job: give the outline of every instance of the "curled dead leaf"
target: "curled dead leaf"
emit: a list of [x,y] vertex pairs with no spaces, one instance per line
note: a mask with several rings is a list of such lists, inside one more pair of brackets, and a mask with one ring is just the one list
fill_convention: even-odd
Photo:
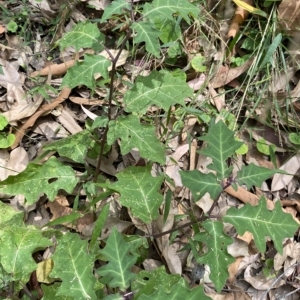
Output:
[[298,0],[290,1],[292,0],[282,0],[278,8],[278,16],[280,23],[281,28],[285,30],[285,31],[296,30],[300,27],[300,1]]
[[221,66],[218,71],[216,75],[214,77],[211,82],[211,86],[212,88],[216,88],[224,86],[228,83],[242,74],[247,70],[248,70],[254,60],[255,59],[251,58],[247,62],[240,66],[235,68],[230,69],[227,67]]
[[300,167],[300,155],[295,155],[284,164],[280,167],[280,170],[283,170],[287,172],[292,175],[282,174],[276,173],[273,178],[272,182],[271,189],[272,192],[280,190],[286,187],[287,184],[291,181],[293,177],[299,169]]
[[66,100],[67,99],[71,91],[71,89],[64,87],[58,96],[52,103],[43,105],[37,112],[33,115],[19,128],[18,129],[16,133],[16,138],[14,144],[10,147],[13,149],[17,147],[24,135],[27,129],[28,128],[34,125],[37,119],[43,114],[53,109],[59,104]]
[[[231,22],[227,36],[227,38],[234,38],[239,31],[240,25],[245,21],[249,14],[249,12],[241,7],[237,5],[236,10],[234,16]],[[252,5],[254,1],[250,0],[244,0],[243,2],[249,5]]]

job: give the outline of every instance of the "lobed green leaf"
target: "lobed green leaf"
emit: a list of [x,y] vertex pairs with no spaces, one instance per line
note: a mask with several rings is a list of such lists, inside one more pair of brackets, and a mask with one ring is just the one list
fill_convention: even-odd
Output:
[[15,176],[10,176],[5,180],[0,183],[0,192],[11,195],[23,194],[25,197],[28,204],[33,204],[40,196],[43,192],[47,195],[50,201],[53,201],[59,190],[63,189],[69,193],[73,193],[72,192],[77,183],[74,171],[71,167],[64,165],[54,157],[52,157],[42,165],[30,163],[24,171]]
[[159,39],[165,44],[176,41],[180,39],[182,33],[181,30],[180,23],[175,20],[176,19],[170,20],[165,18],[159,15],[158,16],[151,20],[154,27],[160,32]]
[[131,246],[124,241],[121,234],[114,228],[109,237],[106,244],[105,248],[100,252],[108,259],[108,264],[99,268],[96,272],[100,275],[108,278],[108,285],[113,288],[118,287],[122,290],[124,290],[129,287],[131,281],[136,275],[130,271],[131,267],[135,264],[137,258],[129,254]]
[[146,158],[159,163],[164,164],[165,162],[165,152],[163,146],[155,135],[155,127],[151,125],[147,124],[141,124],[137,115],[129,115],[127,116],[121,116],[115,120],[109,122],[109,129],[107,139],[108,144],[111,145],[119,138],[121,139],[121,153],[124,155],[130,152],[134,148],[138,148],[139,151],[142,157]]
[[179,171],[182,181],[183,185],[187,187],[191,190],[194,200],[195,201],[197,201],[203,197],[205,193],[209,193],[212,198],[215,199],[219,196],[222,191],[222,187],[221,183],[213,173],[204,174],[197,170],[193,170],[191,171]]
[[158,192],[163,181],[163,177],[152,177],[151,172],[151,165],[145,167],[134,167],[134,166],[126,168],[125,170],[116,175],[119,181],[110,185],[110,188],[116,190],[121,196],[120,201],[123,206],[130,207],[133,215],[141,219],[143,222],[148,223],[154,220],[158,217],[158,210],[163,201],[163,196]]
[[92,48],[96,51],[100,51],[104,48],[102,44],[103,44],[105,40],[105,36],[99,30],[96,24],[87,21],[85,22],[81,22],[76,25],[72,30],[68,32],[57,42],[60,46],[61,51],[68,47],[73,46],[77,52],[82,48]]
[[180,300],[186,299],[193,300],[210,300],[212,299],[205,295],[203,288],[201,285],[191,290],[188,289],[185,282],[183,278],[181,278],[179,282],[176,284],[172,286],[170,293],[166,293],[161,285],[158,288],[156,292],[151,295],[147,295],[143,294],[137,299],[142,300],[148,300],[152,299],[159,300],[167,300],[165,299]]
[[114,0],[110,5],[105,8],[103,15],[101,19],[101,23],[105,21],[114,15],[119,15],[123,13],[124,9],[130,9],[130,6],[127,0]]
[[227,212],[225,217],[223,217],[223,221],[230,223],[234,226],[239,234],[242,235],[247,231],[251,232],[254,237],[255,244],[260,252],[264,252],[266,249],[266,245],[265,241],[267,237],[272,239],[278,252],[282,254],[283,249],[282,242],[284,238],[292,237],[299,226],[290,214],[283,212],[281,205],[279,201],[275,202],[275,207],[272,211],[267,209],[266,201],[265,197],[261,197],[257,206],[252,206],[248,203],[240,209],[230,208]]
[[157,15],[161,15],[166,18],[172,20],[175,13],[179,13],[189,25],[190,23],[190,19],[189,15],[197,17],[200,11],[198,7],[192,4],[187,0],[155,0],[150,3],[144,3],[143,16],[145,18],[147,17],[151,19],[155,18]]
[[58,296],[57,294],[58,290],[61,286],[61,283],[54,283],[50,285],[42,284],[41,287],[43,291],[43,295],[44,294],[42,299],[45,300],[54,300],[52,299],[59,300],[74,300],[74,298],[73,297],[63,296]]
[[6,204],[1,201],[0,202],[0,216],[1,214],[0,223],[0,228],[3,228],[8,227],[14,225],[21,226],[23,225],[24,213],[20,211],[17,211],[7,204]]
[[193,97],[193,91],[182,78],[174,77],[171,73],[164,71],[153,71],[150,75],[146,77],[142,76],[138,76],[134,86],[131,90],[127,91],[124,97],[125,111],[130,112],[136,112],[140,114],[144,114],[147,110],[150,105],[155,105],[167,111],[172,104],[178,104],[185,105],[185,97]]
[[85,161],[87,150],[95,145],[95,141],[91,138],[91,134],[89,130],[85,130],[78,133],[72,135],[61,140],[55,141],[43,147],[44,150],[57,151],[61,157],[62,156],[67,157],[78,163],[84,163]]
[[229,176],[231,172],[231,168],[228,168],[226,161],[229,157],[233,156],[236,150],[240,148],[243,143],[235,140],[233,131],[229,130],[223,121],[219,121],[219,122],[210,126],[207,134],[199,139],[207,142],[207,147],[200,152],[212,158],[213,163],[209,165],[209,168],[216,171],[218,176],[218,180],[223,180]]
[[240,185],[241,184],[246,184],[247,188],[249,189],[253,186],[255,186],[260,187],[263,182],[264,181],[272,176],[277,173],[287,174],[286,173],[286,172],[279,169],[270,169],[254,165],[253,163],[252,163],[247,166],[243,166],[241,170],[237,173],[237,179]]
[[68,86],[69,88],[73,88],[80,85],[84,85],[94,90],[96,81],[95,82],[94,75],[97,74],[101,74],[104,78],[108,78],[108,67],[112,64],[109,60],[104,57],[100,55],[93,55],[85,54],[83,62],[76,62],[75,65],[68,69],[67,74],[64,76],[61,87]]
[[136,31],[136,35],[134,37],[134,42],[135,44],[143,42],[145,42],[145,44],[147,52],[151,53],[152,54],[156,57],[160,57],[160,44],[158,38],[159,37],[161,33],[156,29],[150,23],[145,21],[146,22],[140,21],[142,22],[133,23],[131,27]]
[[0,232],[0,258],[1,264],[7,273],[12,275],[14,281],[22,281],[24,284],[28,281],[31,274],[37,267],[37,263],[32,259],[32,254],[38,250],[46,249],[45,248],[52,245],[51,241],[43,237],[41,231],[29,226],[25,227],[21,227],[14,225],[9,226],[5,226]]
[[54,262],[54,267],[50,274],[51,277],[61,279],[62,283],[57,292],[56,296],[65,296],[72,297],[75,299],[82,300],[91,299],[89,300],[97,299],[94,288],[96,283],[96,280],[93,274],[94,258],[87,250],[88,248],[88,241],[81,240],[77,234],[67,232],[58,242],[58,245],[52,258]]
[[160,286],[166,293],[170,293],[173,286],[180,280],[181,276],[178,274],[170,274],[166,273],[164,265],[150,272],[143,270],[139,272],[135,280],[132,284],[132,290],[135,291],[137,290],[138,292],[137,296],[142,294],[149,295],[153,294]]
[[205,232],[199,233],[194,237],[195,240],[203,242],[207,244],[208,252],[201,256],[197,256],[196,259],[198,263],[204,263],[210,265],[211,274],[210,279],[214,282],[217,292],[220,293],[228,277],[228,266],[236,260],[233,257],[229,255],[227,251],[227,247],[233,242],[232,238],[224,234],[223,227],[223,223],[218,221],[207,220],[201,224],[205,230]]

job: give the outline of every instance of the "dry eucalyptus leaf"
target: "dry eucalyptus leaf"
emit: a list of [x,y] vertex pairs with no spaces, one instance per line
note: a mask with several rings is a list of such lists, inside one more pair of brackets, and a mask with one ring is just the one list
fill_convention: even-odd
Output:
[[[170,244],[169,238],[170,234],[166,234],[160,238],[156,239],[157,244],[165,259],[171,274],[181,274],[182,272],[182,264],[180,260],[179,256],[177,252],[178,251],[180,247],[178,243],[174,243]],[[174,224],[174,216],[173,214],[169,214],[167,219],[164,223],[162,216],[159,216],[153,223],[156,229],[158,230],[154,233],[158,233],[166,231],[172,229]]]
[[234,239],[234,243],[228,246],[227,249],[228,253],[232,256],[236,258],[237,257],[241,256],[245,256],[249,255],[248,246],[248,244],[244,241],[241,240],[237,238],[232,238]]
[[186,154],[189,149],[189,145],[188,144],[184,144],[186,145],[179,146],[176,150],[172,155],[167,156],[167,163],[165,171],[166,175],[168,175],[172,180],[173,178],[176,187],[181,187],[182,185],[181,177],[179,173],[180,167],[177,162],[178,162],[181,157],[185,154]]
[[185,141],[187,137],[188,136],[189,136],[198,120],[198,118],[192,115],[188,115],[190,116],[187,116],[185,121],[184,122],[184,129],[183,127],[181,137],[182,141]]
[[[258,268],[261,266],[258,266],[256,262],[247,267],[244,274],[244,279],[254,287],[255,289],[260,290],[274,289],[278,288],[286,282],[282,279],[278,280],[277,281],[275,276],[270,278],[268,278],[261,272],[258,273]],[[252,275],[255,274],[257,275]]]
[[81,105],[81,107],[84,112],[90,119],[94,120],[99,116],[95,114],[87,109]]
[[300,155],[295,155],[290,159],[283,165],[280,168],[280,170],[283,170],[287,172],[292,175],[281,174],[277,173],[274,176],[272,181],[271,190],[272,192],[280,190],[286,187],[293,178],[293,177],[299,169],[300,167]]
[[[293,263],[296,263],[300,261],[300,243],[298,243],[292,242],[294,243],[287,244],[283,249],[283,255],[277,253],[274,258],[274,269],[275,271],[279,271],[283,266],[284,265],[285,270],[289,268]],[[286,276],[287,277],[291,275],[294,271],[293,267],[288,271],[292,272],[289,274],[285,274]]]
[[212,104],[214,104],[218,111],[218,112],[222,111],[220,110],[225,107],[225,93],[217,93],[216,90],[209,85],[209,90],[212,102]]
[[34,132],[45,136],[47,140],[50,140],[54,138],[64,138],[68,136],[69,136],[69,134],[65,129],[65,128],[61,126],[58,122],[54,121],[50,118],[46,118],[46,119],[43,118],[38,120],[32,130]]
[[111,1],[109,0],[88,0],[88,4],[90,5],[97,10],[104,10],[107,6],[111,4]]
[[211,86],[212,88],[216,88],[224,86],[234,79],[241,75],[242,74],[247,70],[248,70],[252,63],[253,63],[253,59],[249,59],[247,62],[240,66],[235,68],[231,69],[221,66],[211,82]]
[[205,193],[203,197],[201,197],[201,199],[196,202],[196,205],[202,209],[204,213],[207,213],[210,209],[212,206],[214,202],[214,201],[209,194],[210,193]]
[[70,97],[69,99],[74,103],[82,105],[91,105],[89,106],[97,105],[101,105],[105,104],[106,101],[102,100],[95,99],[91,99],[79,97]]
[[1,73],[0,76],[0,85],[6,88],[7,90],[7,100],[12,104],[15,100],[19,105],[23,104],[27,104],[26,97],[25,93],[22,87],[24,80],[17,70],[13,63],[11,63],[5,60],[0,58],[0,64],[2,67],[3,76]]
[[101,234],[101,238],[105,239],[105,238],[109,237],[114,227],[116,227],[119,232],[123,232],[124,231],[131,226],[132,226],[132,222],[120,220],[121,219],[112,216],[108,216],[106,220],[105,225],[103,229]]
[[201,73],[199,77],[193,79],[187,82],[190,87],[195,91],[199,90],[205,82],[206,80],[207,79],[205,74],[203,73]]
[[29,212],[28,219],[27,217],[26,224],[28,225],[32,225],[40,228],[47,224],[50,220],[50,216],[48,211],[46,210],[44,206],[42,206],[37,209],[37,210]]
[[[43,0],[37,1],[33,0],[29,0],[30,4],[34,6],[36,8],[44,12],[44,13],[52,17],[55,12],[51,10],[50,6],[49,5],[47,0]],[[50,15],[49,14],[50,12]]]
[[70,133],[75,134],[81,131],[82,131],[82,129],[75,120],[73,116],[69,111],[64,108],[63,108],[60,114],[57,118],[59,121]]
[[291,80],[294,75],[295,72],[294,67],[290,67],[278,73],[277,72],[275,73],[274,80],[271,85],[270,87],[270,91],[273,93],[276,93],[281,90],[285,90],[288,82]]
[[[230,27],[228,31],[227,38],[234,37],[236,36],[239,31],[240,26],[247,18],[249,14],[249,12],[241,7],[237,6],[236,9],[234,16],[231,22]],[[246,0],[242,1],[249,5],[253,5],[253,1],[251,0]]]
[[25,170],[29,162],[28,155],[24,148],[20,147],[18,147],[10,152],[9,155],[6,150],[1,150],[0,153],[0,162],[1,166],[0,179],[2,181],[6,179],[10,175],[14,176],[21,172]]
[[163,264],[162,262],[157,260],[151,259],[145,259],[143,263],[143,264],[145,271],[151,272],[152,271],[162,266]]
[[300,26],[300,0],[292,0],[294,1],[288,0],[283,0],[280,4],[278,8],[278,17],[280,22],[281,28],[287,31],[292,30],[297,30]]
[[9,123],[20,120],[24,119],[24,118],[32,116],[37,110],[40,106],[43,101],[43,97],[39,96],[35,102],[34,102],[23,104],[18,105],[10,110],[2,114],[4,116],[5,116]]

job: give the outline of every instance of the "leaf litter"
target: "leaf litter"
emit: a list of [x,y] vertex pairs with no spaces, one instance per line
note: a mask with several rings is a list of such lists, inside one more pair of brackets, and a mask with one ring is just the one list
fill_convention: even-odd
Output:
[[[100,168],[103,173],[102,183],[90,194],[97,194],[105,190],[105,180],[117,193],[118,189],[122,197],[109,194],[105,200],[110,209],[110,215],[103,226],[101,239],[108,238],[103,253],[110,255],[119,248],[113,244],[124,243],[121,233],[135,233],[137,229],[149,235],[158,235],[166,231],[178,228],[176,237],[172,232],[156,238],[151,245],[153,257],[144,260],[143,265],[144,270],[156,270],[162,263],[171,274],[180,274],[193,286],[203,282],[208,296],[213,299],[233,299],[237,290],[242,299],[262,299],[267,295],[272,299],[298,288],[299,258],[299,244],[296,238],[284,239],[282,254],[274,246],[281,247],[281,238],[267,241],[268,249],[258,249],[253,236],[246,229],[238,234],[233,233],[232,228],[226,228],[234,240],[228,248],[232,261],[223,271],[229,272],[226,295],[217,294],[209,276],[199,276],[196,281],[192,276],[200,268],[198,262],[191,258],[190,250],[179,251],[194,234],[190,227],[180,228],[186,222],[192,208],[195,215],[209,212],[214,200],[205,192],[194,206],[195,193],[191,193],[183,186],[180,171],[195,170],[213,176],[214,172],[209,167],[207,153],[197,153],[201,147],[194,136],[202,136],[208,123],[203,123],[209,114],[198,115],[189,117],[189,112],[177,112],[178,104],[185,106],[194,95],[192,91],[198,91],[200,97],[210,98],[211,110],[216,109],[224,120],[230,123],[225,117],[231,109],[225,89],[235,80],[238,88],[242,83],[243,77],[254,63],[254,58],[246,59],[243,64],[233,67],[231,62],[214,62],[213,74],[195,72],[187,67],[189,89],[183,89],[184,81],[158,70],[149,74],[150,69],[163,64],[154,58],[146,63],[141,63],[146,57],[139,59],[131,56],[130,52],[123,50],[115,66],[127,76],[126,85],[116,87],[117,96],[113,103],[113,110],[122,105],[127,113],[131,112],[135,102],[141,97],[146,100],[139,109],[141,113],[154,120],[157,128],[153,127],[148,135],[135,142],[137,149],[129,149],[126,138],[133,136],[127,132],[108,133],[115,150],[103,157]],[[54,57],[63,53],[68,55],[59,64],[55,58],[48,62],[41,53],[43,68],[40,60],[31,58],[42,52],[33,47],[25,50],[25,42],[16,50],[14,39],[22,41],[17,34],[1,35],[1,115],[5,116],[14,130],[16,138],[10,150],[0,150],[1,181],[5,183],[9,175],[25,176],[26,189],[16,186],[14,192],[19,194],[20,200],[9,198],[12,193],[4,184],[0,190],[6,202],[19,211],[27,211],[26,223],[41,227],[62,217],[67,216],[61,224],[64,232],[71,229],[87,239],[91,238],[95,225],[95,215],[104,207],[98,203],[95,211],[90,210],[89,195],[85,189],[76,186],[75,172],[84,179],[83,169],[76,164],[84,162],[66,154],[61,155],[73,168],[63,165],[54,156],[46,164],[40,178],[30,179],[35,169],[35,155],[30,154],[33,146],[39,152],[39,141],[46,141],[55,136],[63,138],[67,135],[71,137],[85,129],[79,114],[91,119],[103,116],[108,103],[107,89],[93,88],[94,81],[106,80],[105,72],[95,73],[91,82],[83,81],[80,87],[58,89],[57,84],[63,75],[76,64],[83,64],[91,51],[92,43],[78,47],[79,55],[70,49],[47,51]],[[281,153],[290,151],[289,145],[281,143],[279,136],[274,152],[280,168],[290,174],[277,174],[266,184],[270,187],[266,202],[268,209],[281,209],[273,200],[277,191],[277,201],[298,223],[299,201],[299,183],[292,185],[292,179],[297,179],[299,169],[298,154],[283,158]],[[288,96],[294,106],[299,94],[299,81],[295,75],[298,70],[294,64],[298,59],[298,54],[293,52],[299,37],[292,32],[289,49],[291,54],[287,59],[289,71],[287,76],[279,72],[268,89],[283,106]],[[86,264],[93,265],[96,252],[86,253],[87,241],[77,236],[75,242],[67,232],[58,248],[50,258],[50,271],[44,278],[38,277],[38,283],[49,282],[49,274],[53,278],[62,276],[58,269],[71,264],[69,260],[61,258],[68,252],[78,256],[79,252]],[[227,210],[234,211],[236,206],[261,205],[261,186],[246,189],[243,185],[235,187],[227,186],[213,209],[213,215],[224,215]],[[267,167],[271,173],[272,159],[256,150],[257,134],[251,127],[263,128],[262,118],[247,124],[247,138],[242,131],[240,136],[249,146],[250,150],[241,163],[258,165]],[[157,200],[155,211],[140,215],[135,213],[140,211],[131,194],[124,198],[122,183],[133,194],[138,189],[141,193],[138,197],[143,198],[143,184],[154,185],[153,196]],[[31,1],[30,21],[40,24],[61,12],[59,6],[51,5],[46,1],[37,2]],[[65,281],[80,283],[84,275],[91,279],[81,292],[88,298],[94,293],[92,268],[86,269],[84,263],[78,263],[79,268],[72,273],[81,272],[78,276],[64,279],[59,291],[68,290]],[[289,9],[296,13],[297,9],[287,6],[287,1],[282,1],[278,8],[280,18],[284,20],[285,29],[295,31],[300,14],[294,13],[290,18]],[[49,101],[43,91],[33,96],[26,92],[30,85],[39,85],[41,76],[48,76],[47,84],[52,85],[58,94]],[[233,38],[238,34],[247,18],[247,12],[237,5],[227,36]],[[135,178],[138,187],[134,187],[133,178],[129,168],[146,166],[145,158],[159,162],[161,167],[153,165],[151,172],[156,176]],[[168,216],[164,219],[162,202],[169,189],[174,193]],[[70,14],[73,24],[77,24],[89,8],[82,2],[81,12],[78,7]],[[54,169],[59,170],[53,183],[57,192],[55,196],[50,181],[37,182]],[[88,1],[94,8],[93,13],[97,14],[109,5],[111,1]],[[204,48],[211,50],[216,45],[205,45],[193,40],[190,52]],[[97,53],[108,61],[117,54],[117,49],[109,49],[110,56],[106,50]],[[132,116],[131,132],[135,133],[138,126],[148,126]],[[161,81],[171,83],[176,90],[169,91],[158,88]],[[170,105],[173,121],[159,114],[159,107],[167,111]],[[143,153],[141,142],[152,144],[153,153]],[[68,186],[60,184],[62,169],[70,179]],[[48,36],[43,36],[35,29],[41,45],[49,43]],[[142,90],[149,80],[154,84],[148,96]],[[88,158],[86,168],[97,167],[96,158]],[[164,157],[159,139],[168,145],[166,162]],[[16,280],[26,275],[21,266],[14,275]],[[71,23],[60,22],[59,26],[68,33]],[[204,265],[204,273],[216,277],[215,271]],[[135,79],[138,95],[132,90],[128,92],[129,86]],[[38,249],[22,249],[24,255],[29,256]],[[109,14],[106,26],[117,26]],[[106,268],[102,266],[95,271],[104,277]],[[7,33],[7,24],[1,24],[0,32]],[[163,186],[161,176],[162,170],[168,177]],[[42,235],[41,231],[31,229],[31,235]],[[72,219],[72,215],[80,211],[80,218]],[[15,56],[16,51],[21,58],[25,57],[26,64]],[[86,144],[83,153],[88,153],[90,145]],[[81,200],[88,208],[79,209]],[[128,128],[130,119],[124,119],[124,125]],[[273,265],[268,268],[267,261],[273,259]],[[126,269],[127,282],[132,274]],[[222,48],[218,54],[224,56],[226,50]],[[192,37],[195,32],[187,32],[187,38]],[[286,91],[287,83],[295,88]],[[148,204],[145,197],[143,214]],[[224,11],[232,11],[233,4]],[[44,240],[44,248],[51,245]],[[14,8],[21,10],[25,8],[21,5]],[[11,239],[1,232],[2,238]],[[156,290],[157,295],[162,295],[160,290]],[[35,270],[33,260],[30,267]],[[54,75],[59,77],[55,84]],[[113,67],[106,67],[109,73]],[[183,288],[182,281],[177,288]],[[287,14],[290,24],[286,24]],[[215,36],[215,31],[207,33]],[[14,235],[20,234],[16,228]],[[189,272],[187,265],[191,259]],[[156,136],[155,132],[165,133]],[[275,144],[267,141],[268,146]],[[74,80],[74,73],[69,80]],[[183,14],[187,21],[189,16]],[[111,33],[111,29],[104,29]],[[187,66],[179,65],[183,69]],[[295,299],[292,295],[288,299]]]

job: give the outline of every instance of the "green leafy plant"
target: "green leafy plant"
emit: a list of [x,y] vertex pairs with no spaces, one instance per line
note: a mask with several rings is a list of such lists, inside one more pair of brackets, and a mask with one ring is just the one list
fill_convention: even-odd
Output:
[[8,124],[7,120],[4,116],[0,116],[0,148],[4,148],[4,149],[9,147],[14,143],[15,139],[15,135],[11,133],[7,133],[4,131],[3,130]]
[[8,32],[13,33],[19,32],[20,34],[26,38],[29,37],[31,29],[30,26],[30,21],[28,16],[33,13],[33,6],[27,4],[29,3],[24,0],[22,0],[18,2],[22,5],[22,9],[18,10],[12,10],[7,8],[15,5],[15,1],[7,1],[4,6],[4,4],[0,6],[0,10],[2,18],[6,25]]
[[205,72],[206,70],[206,66],[204,65],[205,61],[205,57],[202,56],[202,55],[198,55],[196,56],[191,60],[191,64],[194,69],[198,72]]
[[[0,201],[0,211],[5,215],[0,221],[0,266],[3,271],[0,277],[4,282],[15,283],[14,295],[26,285],[32,272],[38,268],[31,255],[50,246],[55,248],[51,260],[53,264],[48,276],[56,282],[51,285],[42,284],[45,299],[122,299],[121,294],[130,288],[135,299],[208,299],[201,284],[192,290],[180,275],[168,274],[163,267],[150,271],[133,272],[132,268],[137,262],[145,259],[142,251],[148,247],[146,236],[125,237],[114,227],[107,239],[99,240],[105,222],[109,214],[109,207],[100,202],[114,193],[119,194],[119,203],[128,208],[133,216],[148,224],[157,219],[164,200],[161,190],[164,180],[170,180],[163,174],[152,176],[153,166],[166,163],[165,144],[155,134],[155,125],[143,116],[152,105],[167,114],[173,106],[180,107],[186,114],[185,99],[193,96],[193,91],[186,82],[185,77],[166,70],[152,71],[148,76],[138,76],[124,96],[122,106],[118,107],[117,113],[112,114],[117,61],[124,48],[144,44],[147,52],[157,58],[163,54],[173,57],[180,52],[180,22],[191,23],[191,19],[199,14],[199,9],[187,0],[155,0],[137,7],[139,19],[133,19],[132,7],[127,0],[116,0],[105,9],[101,21],[123,15],[127,31],[120,37],[118,51],[115,56],[106,48],[109,58],[95,54],[86,54],[83,60],[71,67],[63,79],[61,87],[73,88],[83,85],[94,90],[98,84],[95,75],[100,73],[103,78],[110,80],[107,115],[87,124],[84,131],[44,146],[45,151],[54,151],[58,157],[65,157],[85,168],[85,173],[79,177],[72,167],[64,164],[56,156],[40,164],[39,159],[30,163],[24,171],[0,182],[0,191],[8,195],[23,194],[28,205],[35,204],[43,193],[51,201],[63,190],[70,194],[77,187],[83,188],[90,202],[85,208],[86,214],[92,210],[97,217],[90,241],[81,239],[78,234],[69,232],[63,235],[57,228],[47,228],[41,229],[24,225],[22,213],[18,213]],[[228,266],[235,260],[227,253],[227,248],[232,242],[231,237],[224,233],[224,222],[231,223],[239,234],[249,231],[253,234],[255,243],[259,251],[265,251],[267,237],[272,239],[277,250],[282,254],[282,240],[293,235],[298,225],[289,214],[284,213],[277,202],[273,211],[267,210],[264,196],[257,206],[246,205],[240,209],[230,208],[224,216],[211,216],[212,209],[199,222],[200,229],[190,241],[189,245],[197,262],[209,265],[211,272],[211,279],[215,285],[217,292],[221,292],[228,277]],[[183,186],[189,188],[195,202],[208,193],[216,202],[221,193],[229,186],[245,185],[249,188],[257,186],[280,170],[271,170],[251,164],[242,168],[235,178],[231,177],[233,168],[228,161],[234,158],[236,151],[244,144],[235,138],[235,132],[229,129],[223,121],[215,122],[212,117],[207,133],[198,139],[207,145],[201,152],[212,159],[207,175],[197,170],[180,172]],[[96,53],[105,48],[105,35],[100,32],[97,25],[87,21],[78,24],[57,42],[61,50],[72,45],[77,52],[82,48],[92,48]],[[130,166],[116,174],[116,182],[107,182],[99,175],[103,154],[118,142],[122,156],[137,148],[145,166]],[[80,217],[77,200],[74,204],[72,215],[53,222],[47,226],[74,222]],[[89,156],[93,150],[98,151],[98,160],[96,170],[86,167]],[[164,29],[169,27],[175,30],[169,37]],[[132,44],[128,42],[132,36]],[[96,210],[100,206],[101,212]],[[205,244],[209,250],[205,251]],[[168,208],[167,198],[165,203]]]
[[299,134],[292,132],[294,133],[290,133],[288,137],[289,137],[290,142],[298,146],[299,144],[300,146],[300,138]]
[[272,144],[268,144],[266,140],[262,138],[257,141],[257,147],[258,151],[262,153],[262,154],[269,155],[270,155],[270,148],[273,148],[273,152],[275,150],[276,146]]
[[13,21],[10,21],[7,25],[7,30],[14,33],[17,31],[18,27],[17,23]]
[[[242,142],[236,141],[234,137],[234,132],[229,130],[223,122],[219,122],[210,126],[208,134],[200,139],[207,143],[207,147],[200,152],[212,158],[212,162],[208,167],[212,172],[205,174],[197,170],[180,172],[183,184],[191,190],[195,201],[203,197],[205,193],[209,193],[213,199],[217,199],[223,190],[230,185],[245,184],[249,189],[253,186],[260,186],[262,182],[278,172],[283,173],[278,169],[272,170],[252,164],[243,167],[237,174],[236,178],[231,178],[232,167],[228,167],[226,162],[229,157],[233,156],[236,150],[240,148]],[[223,219],[223,221],[233,224],[240,235],[242,235],[247,231],[252,232],[257,247],[262,253],[265,249],[265,238],[270,237],[274,242],[277,250],[282,254],[282,244],[283,236],[292,236],[298,226],[290,214],[284,214],[279,203],[273,212],[267,210],[265,198],[262,196],[257,207],[247,204],[244,208],[238,210],[234,208],[229,209]],[[231,242],[231,238],[227,237],[223,231],[223,223],[209,219],[201,224],[205,231],[195,235],[194,240],[202,243],[206,243],[210,251],[202,255],[199,255],[196,246],[192,247],[193,251],[198,263],[205,263],[209,265],[211,269],[211,279],[215,284],[217,291],[221,291],[228,276],[228,267],[234,260],[227,252],[227,247]],[[274,228],[281,228],[280,233]],[[270,230],[270,221],[271,224],[272,230]]]

